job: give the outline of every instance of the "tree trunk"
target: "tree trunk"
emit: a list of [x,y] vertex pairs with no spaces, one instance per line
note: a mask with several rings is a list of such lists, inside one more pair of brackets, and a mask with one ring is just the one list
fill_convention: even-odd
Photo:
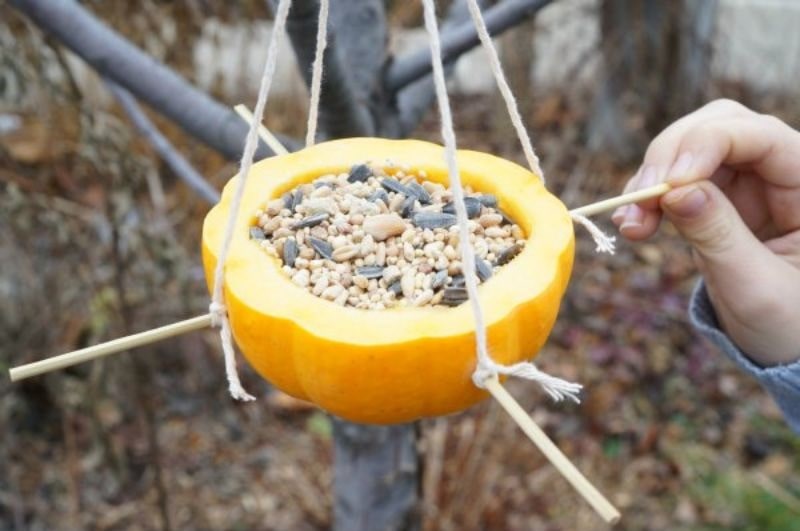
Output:
[[420,529],[419,488],[421,471],[417,451],[417,431],[414,424],[407,424],[391,426],[374,426],[360,425],[334,419],[334,531],[415,531]]
[[[388,427],[355,424],[334,418],[334,500],[333,529],[339,531],[415,531],[420,525],[418,502],[419,465],[416,447],[416,430],[413,423]],[[386,58],[387,29],[382,0],[332,0],[319,113],[321,132],[328,138],[376,135],[378,118],[371,114],[371,97],[375,93]],[[310,85],[315,48],[319,6],[317,0],[296,0],[290,12],[287,28],[304,80]]]
[[623,161],[630,161],[640,156],[647,142],[673,120],[695,108],[703,99],[709,76],[709,66],[717,0],[662,2],[658,0],[604,0],[600,11],[602,67],[599,88],[594,99],[588,137],[589,147]]

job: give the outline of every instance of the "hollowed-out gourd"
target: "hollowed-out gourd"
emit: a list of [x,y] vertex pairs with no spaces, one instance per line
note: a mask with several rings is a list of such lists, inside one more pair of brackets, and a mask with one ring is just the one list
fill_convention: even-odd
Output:
[[[256,211],[268,200],[324,174],[347,172],[356,163],[371,162],[391,174],[398,165],[426,171],[429,179],[448,185],[448,174],[441,146],[423,141],[357,138],[324,142],[301,151],[260,161],[253,166],[247,183],[224,273],[224,295],[235,341],[251,365],[263,377],[290,395],[310,401],[327,411],[354,422],[388,424],[457,412],[488,396],[473,385],[471,375],[476,365],[473,317],[468,303],[453,308],[440,306],[394,308],[386,310],[365,310],[339,306],[295,286],[280,269],[280,261],[264,252],[248,235]],[[508,364],[534,357],[550,333],[571,272],[574,250],[573,224],[564,205],[546,190],[536,175],[518,165],[492,155],[470,151],[457,152],[462,182],[477,192],[496,194],[500,207],[525,231],[527,242],[521,253],[478,289],[487,325],[490,354],[498,362]],[[203,225],[202,250],[206,277],[211,285],[237,178],[226,185],[220,203],[210,210]]]

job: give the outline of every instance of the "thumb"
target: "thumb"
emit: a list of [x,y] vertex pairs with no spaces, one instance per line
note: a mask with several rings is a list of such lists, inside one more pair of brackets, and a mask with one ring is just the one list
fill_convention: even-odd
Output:
[[680,233],[693,247],[707,265],[736,264],[751,261],[754,250],[763,247],[745,224],[732,204],[719,188],[713,183],[707,180],[697,182],[673,189],[661,198],[660,205],[664,213]]

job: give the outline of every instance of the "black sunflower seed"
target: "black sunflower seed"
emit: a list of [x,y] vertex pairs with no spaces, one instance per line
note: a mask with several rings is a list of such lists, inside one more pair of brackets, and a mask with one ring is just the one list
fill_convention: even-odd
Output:
[[292,199],[290,209],[293,213],[294,212],[298,205],[303,201],[304,197],[303,193],[300,189],[296,190],[292,197]]
[[293,267],[296,259],[298,255],[298,246],[296,240],[293,238],[289,238],[284,242],[283,249],[283,260],[284,264]]
[[487,261],[477,258],[476,261],[476,271],[477,275],[481,282],[485,282],[489,278],[492,276],[492,267]]
[[365,266],[356,268],[356,273],[368,279],[377,279],[382,277],[384,268],[380,266]]
[[465,302],[468,298],[467,290],[462,287],[448,287],[443,290],[442,303],[448,306],[457,306]]
[[432,199],[430,195],[421,185],[416,182],[411,182],[406,185],[413,195],[419,200],[421,204],[426,205],[431,203]]
[[390,192],[395,192],[406,196],[415,195],[409,189],[398,181],[394,179],[389,178],[385,178],[381,180],[381,186],[385,189]]
[[[464,202],[466,209],[468,218],[472,219],[480,215],[481,203],[476,197],[465,197]],[[444,205],[442,209],[443,213],[451,214],[455,215],[455,204],[451,201]]]
[[309,242],[312,248],[321,256],[326,259],[332,259],[332,255],[333,249],[331,244],[324,240],[319,239],[314,237],[309,237]]
[[404,201],[401,206],[401,216],[404,218],[409,218],[414,213],[414,209],[415,203],[417,199],[414,195],[407,197]]
[[444,269],[437,272],[434,276],[431,282],[431,289],[436,290],[444,285],[448,277],[448,273],[446,269]]
[[464,287],[465,283],[465,278],[463,274],[456,274],[451,277],[451,282],[450,286],[455,287]]
[[499,266],[505,265],[509,262],[521,252],[521,246],[517,244],[514,244],[508,247],[507,247],[501,251],[498,255],[496,259],[496,264]]
[[497,213],[498,213],[502,216],[503,220],[503,224],[507,224],[511,225],[515,223],[505,212],[499,209],[497,209]]
[[259,227],[250,227],[249,233],[250,237],[250,239],[257,240],[265,240],[266,238],[264,231]]
[[372,171],[367,165],[359,164],[352,167],[349,174],[347,181],[351,183],[358,182],[363,182],[367,180],[372,175]]
[[384,189],[380,188],[374,192],[368,197],[368,201],[372,202],[376,202],[379,200],[384,202],[384,204],[388,206],[389,202],[389,198],[387,193]]
[[292,210],[293,199],[293,195],[292,192],[285,192],[281,197],[281,198],[283,202],[283,208],[287,209]]
[[480,194],[477,198],[480,203],[484,206],[490,208],[495,208],[498,204],[498,200],[496,196],[492,194]]
[[387,291],[394,293],[398,298],[402,293],[402,289],[401,282],[399,279],[394,282],[388,286]]
[[320,224],[328,218],[329,214],[324,212],[309,216],[298,221],[292,224],[291,227],[293,230],[300,229],[308,227],[313,227]]
[[413,224],[422,229],[448,228],[458,222],[454,214],[447,213],[427,212],[421,211],[419,212],[415,212],[411,218]]

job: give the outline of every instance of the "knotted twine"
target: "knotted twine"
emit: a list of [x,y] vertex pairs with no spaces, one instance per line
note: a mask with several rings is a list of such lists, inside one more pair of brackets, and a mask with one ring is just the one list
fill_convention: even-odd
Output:
[[[487,27],[477,0],[467,0],[468,8],[479,38],[484,49],[488,56],[490,66],[498,88],[504,100],[508,113],[521,145],[531,171],[539,177],[543,184],[545,181],[543,171],[540,166],[538,157],[535,153],[529,136],[522,120],[515,97],[505,77],[497,50],[488,31]],[[607,236],[591,221],[587,217],[570,212],[573,221],[585,227],[596,243],[596,251],[614,254],[615,250],[614,243],[616,238]]]
[[[446,163],[457,216],[464,277],[475,324],[477,364],[472,376],[473,383],[482,389],[486,380],[499,374],[519,377],[537,382],[554,400],[559,401],[567,398],[579,403],[577,394],[583,386],[541,372],[532,362],[522,362],[507,366],[495,362],[488,353],[486,327],[481,305],[478,296],[478,287],[474,251],[469,240],[468,219],[464,202],[464,193],[458,169],[456,142],[441,55],[441,45],[435,10],[434,0],[423,0],[424,20],[430,43],[433,76],[440,116]],[[506,102],[518,133],[522,132],[520,140],[524,137],[523,148],[534,173],[543,178],[536,156],[516,108],[516,103],[512,95]],[[495,72],[499,72],[498,84],[508,88],[498,63]],[[476,19],[476,24],[480,35],[480,25]]]
[[[247,133],[245,145],[240,163],[239,180],[231,205],[221,248],[217,260],[215,271],[212,298],[209,308],[213,326],[220,328],[220,334],[230,395],[235,399],[245,401],[253,401],[255,397],[246,392],[242,386],[237,372],[232,335],[223,293],[224,269],[244,191],[258,143],[258,127],[262,121],[277,63],[278,46],[285,32],[291,0],[280,0],[275,15],[273,29],[268,46],[267,55],[261,79],[253,120]],[[307,147],[313,145],[316,133],[323,67],[324,51],[327,45],[327,24],[329,8],[329,0],[320,0],[320,10],[314,63],[312,69],[311,93],[306,142]]]

